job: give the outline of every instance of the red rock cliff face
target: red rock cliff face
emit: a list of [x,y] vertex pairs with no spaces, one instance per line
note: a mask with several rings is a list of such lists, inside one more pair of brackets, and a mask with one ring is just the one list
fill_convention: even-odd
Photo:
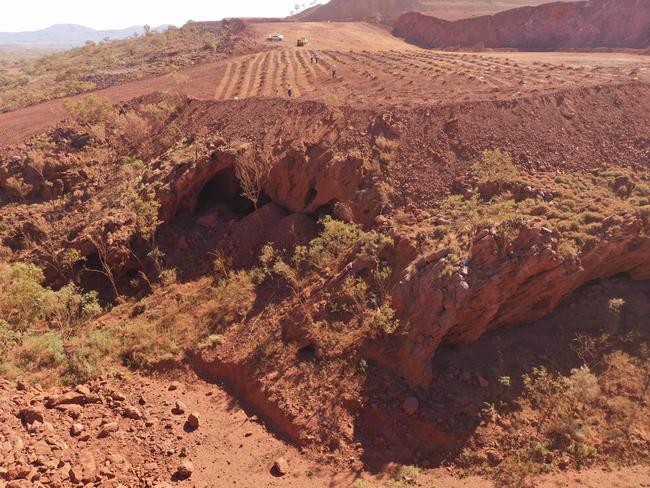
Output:
[[510,10],[493,15],[451,22],[417,13],[409,13],[402,16],[396,21],[394,31],[396,35],[423,47],[434,48],[482,46],[492,48],[515,48],[525,50],[553,50],[567,48],[594,48],[598,47],[621,48],[644,48],[650,45],[650,0],[594,0],[585,2],[563,3],[550,3],[535,7],[526,7]]
[[456,273],[447,280],[440,280],[439,270],[442,262],[435,255],[430,258],[434,261],[418,272],[414,266],[409,267],[394,292],[393,299],[397,309],[406,311],[405,316],[409,324],[409,333],[399,349],[399,371],[412,384],[428,385],[432,377],[431,362],[437,348],[442,344],[460,344],[473,342],[489,330],[504,326],[540,319],[552,311],[575,290],[592,280],[610,277],[624,272],[636,279],[650,279],[650,240],[647,236],[646,224],[637,215],[629,215],[625,224],[616,232],[603,239],[602,243],[576,261],[571,263],[557,253],[557,240],[547,229],[524,228],[514,242],[513,253],[507,256],[500,250],[499,238],[485,231],[475,236],[465,273]]

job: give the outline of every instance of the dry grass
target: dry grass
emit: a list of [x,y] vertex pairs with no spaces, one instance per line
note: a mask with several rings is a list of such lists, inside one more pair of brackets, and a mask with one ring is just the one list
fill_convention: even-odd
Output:
[[[522,228],[545,228],[558,235],[557,253],[573,260],[591,249],[604,239],[621,231],[628,220],[621,215],[637,216],[647,226],[649,181],[642,175],[636,175],[626,169],[614,169],[561,175],[541,173],[533,175],[519,174],[508,155],[495,151],[487,151],[479,162],[473,166],[469,184],[469,192],[450,196],[442,202],[436,216],[427,220],[435,225],[424,245],[439,250],[449,250],[447,271],[452,272],[463,259],[469,256],[471,243],[477,233],[484,229],[491,229],[511,243],[518,237]],[[630,187],[629,194],[620,186],[625,181]]]
[[193,63],[217,58],[223,33],[221,26],[189,23],[179,29],[173,29],[160,33],[152,32],[148,35],[130,39],[87,44],[83,47],[61,52],[27,56],[14,53],[6,56],[14,63],[11,70],[3,69],[3,58],[0,54],[0,112],[15,109],[43,101],[77,94],[98,88],[102,88],[151,75],[168,73]]

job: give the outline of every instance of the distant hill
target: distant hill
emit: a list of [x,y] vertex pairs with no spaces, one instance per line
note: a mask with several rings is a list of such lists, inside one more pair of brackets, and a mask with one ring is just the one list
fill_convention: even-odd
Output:
[[504,48],[538,51],[577,48],[647,48],[650,44],[650,0],[592,0],[568,3],[550,3],[534,7],[523,7],[488,16],[451,22],[417,13],[408,13],[399,18],[394,27],[394,34],[422,47],[435,48],[473,47]]
[[394,21],[401,15],[408,12],[418,12],[449,20],[454,20],[482,15],[486,15],[526,5],[539,5],[545,0],[332,0],[327,3],[314,6],[295,15],[289,19],[301,21],[347,21],[376,20],[387,23]]
[[[4,33],[0,32],[0,45],[11,46],[33,47],[64,48],[80,46],[89,41],[98,42],[107,37],[116,40],[131,37],[135,34],[141,35],[144,31],[143,26],[133,26],[125,29],[103,30],[96,30],[84,26],[72,24],[57,24],[45,29],[35,31],[11,33]],[[153,30],[159,31],[167,29],[170,25],[164,25]]]

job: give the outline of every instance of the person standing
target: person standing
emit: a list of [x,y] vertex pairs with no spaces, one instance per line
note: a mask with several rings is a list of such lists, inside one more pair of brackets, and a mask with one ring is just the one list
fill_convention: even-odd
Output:
[[289,85],[288,88],[288,97],[293,97],[293,89],[291,85]]
[[333,64],[331,69],[332,73],[332,79],[335,79],[337,74],[337,67],[334,65]]

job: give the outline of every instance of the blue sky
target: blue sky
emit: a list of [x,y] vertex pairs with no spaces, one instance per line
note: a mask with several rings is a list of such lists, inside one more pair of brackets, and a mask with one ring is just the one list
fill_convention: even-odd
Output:
[[[120,28],[146,24],[154,26],[167,23],[180,25],[189,20],[216,20],[226,17],[272,16],[276,17],[288,15],[294,8],[296,4],[309,6],[314,0],[171,0],[0,0],[0,31],[11,32],[40,29],[56,23],[67,23],[80,24],[97,29]],[[326,0],[319,0],[320,4]]]

